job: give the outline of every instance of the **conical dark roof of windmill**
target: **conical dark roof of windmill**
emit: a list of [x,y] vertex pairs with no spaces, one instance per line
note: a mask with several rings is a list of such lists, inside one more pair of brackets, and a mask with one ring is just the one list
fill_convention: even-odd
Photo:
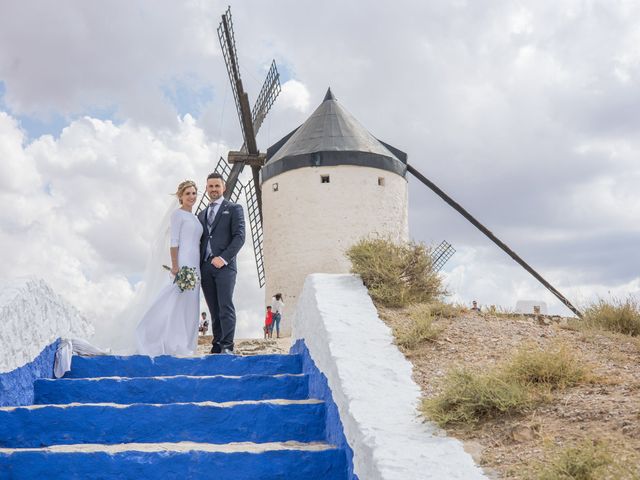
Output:
[[262,170],[262,181],[289,170],[312,166],[356,165],[383,169],[405,176],[407,157],[405,153],[377,139],[362,126],[336,99],[329,88],[323,101],[306,122],[272,146],[267,151],[267,161]]

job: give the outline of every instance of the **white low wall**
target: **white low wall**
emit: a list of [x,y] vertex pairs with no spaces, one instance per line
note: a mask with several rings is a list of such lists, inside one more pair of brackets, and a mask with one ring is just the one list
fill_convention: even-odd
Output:
[[465,451],[459,441],[444,436],[435,425],[423,422],[418,416],[417,407],[422,393],[412,378],[412,367],[393,343],[392,331],[381,321],[365,287],[358,276],[339,274],[312,274],[307,277],[296,308],[296,315],[293,321],[293,341],[303,338],[316,365],[326,376],[342,421],[346,438],[354,453],[354,471],[361,480],[394,480],[461,479],[468,480],[485,478],[482,471]]
[[76,309],[60,297],[42,280],[33,278],[14,280],[0,280],[0,373],[11,371],[26,364],[38,356],[44,348],[60,337],[71,337],[88,338],[93,332],[93,327],[86,318],[82,317]]

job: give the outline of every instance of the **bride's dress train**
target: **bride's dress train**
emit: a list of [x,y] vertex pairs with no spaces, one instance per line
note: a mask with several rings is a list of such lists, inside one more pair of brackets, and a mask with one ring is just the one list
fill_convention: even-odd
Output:
[[[167,355],[191,355],[196,351],[197,345],[200,297],[200,284],[195,289],[182,292],[176,284],[168,283],[161,289],[138,323],[135,332],[136,353],[150,356]],[[203,229],[196,216],[190,212],[178,208],[171,215],[171,247],[178,247],[178,267],[195,267],[200,277],[200,240]]]

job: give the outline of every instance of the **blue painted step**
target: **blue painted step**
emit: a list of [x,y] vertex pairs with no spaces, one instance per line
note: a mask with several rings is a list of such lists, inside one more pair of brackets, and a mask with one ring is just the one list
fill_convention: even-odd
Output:
[[11,448],[38,447],[45,445],[91,443],[95,444],[173,442],[188,441],[219,444],[231,442],[269,442],[293,440],[303,442],[324,441],[325,406],[323,402],[307,400],[289,404],[279,401],[254,402],[227,404],[176,404],[158,405],[140,404],[116,406],[106,404],[4,409],[0,410],[0,447]]
[[245,400],[258,400],[282,398],[295,400],[308,398],[308,376],[300,374],[271,376],[263,375],[247,375],[240,377],[215,376],[205,377],[176,376],[172,377],[72,379],[41,379],[34,382],[35,404],[60,404],[76,402],[83,403],[104,403],[109,402],[122,404],[139,403],[156,403],[197,402],[207,401],[222,402]]
[[334,448],[320,451],[276,450],[259,453],[242,452],[232,453],[197,451],[183,452],[161,451],[151,452],[129,451],[112,454],[104,452],[84,453],[54,453],[42,451],[22,452],[7,454],[0,452],[0,474],[2,479],[39,480],[46,479],[67,480],[114,479],[125,480],[156,479],[169,480],[202,479],[229,480],[320,480],[345,480],[347,470],[344,452]]
[[142,377],[188,375],[194,376],[223,374],[237,376],[260,373],[265,375],[288,374],[297,374],[302,372],[301,356],[297,355],[262,355],[248,356],[226,355],[210,355],[193,358],[179,358],[168,356],[151,357],[136,355],[134,356],[106,356],[88,357],[74,356],[72,360],[72,370],[66,374],[64,378],[82,378],[116,376],[125,377]]
[[196,358],[150,357],[74,357],[72,371],[60,380],[41,379],[34,382],[35,407],[0,408],[0,479],[172,479],[206,478],[243,480],[308,479],[342,480],[347,478],[347,457],[345,451],[327,443],[325,403],[309,399],[308,376],[302,374],[302,361],[299,355],[229,356],[216,355]]

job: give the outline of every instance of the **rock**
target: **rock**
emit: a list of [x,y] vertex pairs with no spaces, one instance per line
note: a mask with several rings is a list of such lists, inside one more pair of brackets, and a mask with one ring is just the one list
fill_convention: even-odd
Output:
[[516,442],[521,443],[531,441],[535,439],[538,435],[536,426],[522,425],[514,425],[510,430],[509,435],[512,440]]
[[466,452],[471,455],[474,460],[477,464],[481,464],[481,459],[484,451],[484,447],[479,442],[470,440],[463,443],[463,447]]

